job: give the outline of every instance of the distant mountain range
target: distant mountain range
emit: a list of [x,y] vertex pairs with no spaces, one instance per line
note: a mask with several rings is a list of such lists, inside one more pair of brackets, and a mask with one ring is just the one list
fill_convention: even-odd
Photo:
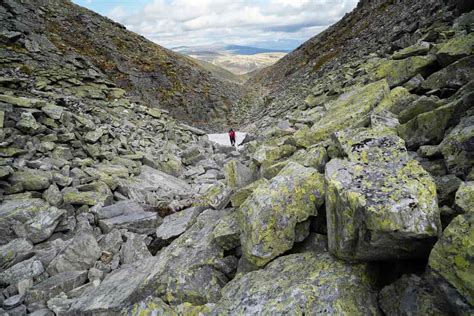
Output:
[[173,48],[174,51],[215,65],[223,68],[237,75],[244,75],[269,66],[273,64],[289,52],[291,50],[281,49],[272,49],[238,45],[207,45],[205,46],[181,46]]

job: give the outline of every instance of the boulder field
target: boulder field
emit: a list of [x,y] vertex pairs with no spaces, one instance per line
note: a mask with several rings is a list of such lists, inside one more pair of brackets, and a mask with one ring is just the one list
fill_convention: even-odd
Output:
[[[388,52],[353,58],[327,71],[308,89],[302,105],[271,116],[278,123],[256,134],[250,125],[242,127],[249,130],[239,149],[210,142],[204,131],[178,121],[165,110],[153,107],[116,85],[105,72],[76,53],[55,50],[55,42],[30,31],[32,25],[14,24],[16,17],[28,11],[21,1],[5,0],[0,7],[0,15],[10,22],[0,37],[0,315],[432,315],[472,315],[474,311],[474,45],[474,12],[459,12],[470,3],[443,7],[434,23],[410,26],[410,36]],[[346,22],[360,11],[389,12],[392,5],[413,4],[408,1],[362,1]],[[403,19],[405,27],[413,16],[407,13],[392,19]],[[61,67],[51,68],[53,54]],[[262,111],[275,111],[275,103]]]

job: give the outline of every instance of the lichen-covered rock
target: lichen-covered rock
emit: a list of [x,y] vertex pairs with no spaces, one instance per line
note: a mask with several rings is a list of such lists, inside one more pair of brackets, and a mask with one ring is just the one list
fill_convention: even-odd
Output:
[[449,172],[453,173],[462,178],[464,178],[473,170],[474,160],[474,145],[472,141],[474,134],[474,116],[471,116],[462,118],[459,124],[451,130],[447,136],[443,140],[439,146]]
[[13,229],[14,224],[23,223],[34,218],[37,214],[50,208],[49,204],[43,200],[34,198],[35,199],[20,199],[3,201],[0,205],[0,230],[3,234],[0,234],[0,244],[5,244],[16,238],[16,234]]
[[463,210],[465,212],[474,212],[474,182],[472,181],[467,181],[469,182],[465,182],[461,183],[456,193],[455,198],[455,202],[456,206]]
[[25,235],[30,241],[34,243],[38,243],[43,241],[47,239],[52,235],[65,211],[56,207],[52,207],[44,211],[38,212],[35,217],[28,221],[24,225]]
[[230,202],[233,190],[221,182],[216,182],[206,190],[204,194],[200,197],[198,202],[194,206],[209,206],[215,209],[224,209]]
[[7,244],[0,246],[0,268],[7,266],[11,262],[18,256],[20,256],[30,252],[34,248],[31,242],[24,238],[19,238],[11,241]]
[[399,135],[405,140],[408,148],[416,148],[422,145],[433,145],[438,144],[443,140],[446,129],[463,115],[470,105],[469,96],[439,107],[434,110],[420,114],[406,123],[399,126],[398,131]]
[[404,59],[412,56],[423,55],[424,55],[429,52],[430,48],[430,43],[421,41],[414,45],[408,47],[396,52],[391,57],[395,60]]
[[328,161],[328,157],[327,152],[325,148],[322,144],[318,144],[311,146],[306,149],[301,149],[295,152],[290,158],[291,160],[296,162],[306,167],[311,167],[316,169],[320,172],[324,172],[324,168],[327,161]]
[[443,44],[436,53],[437,59],[444,67],[460,59],[468,56],[474,54],[474,33],[468,33],[470,34],[455,37]]
[[230,250],[240,245],[240,229],[238,224],[237,215],[236,211],[229,214],[221,218],[214,229],[212,234],[215,241],[218,244],[225,250]]
[[238,207],[243,204],[246,199],[250,196],[255,189],[263,183],[266,183],[267,181],[266,179],[262,178],[238,190],[232,195],[231,200],[232,206],[237,208]]
[[29,290],[26,298],[27,302],[46,302],[47,300],[56,296],[62,292],[68,292],[81,285],[86,282],[87,278],[87,270],[81,271],[73,271],[63,272],[55,275],[37,284]]
[[296,148],[295,146],[288,144],[284,144],[280,146],[275,146],[263,145],[259,147],[256,151],[253,156],[254,161],[256,161],[260,165],[268,167],[281,159],[286,158],[290,156],[295,152]]
[[258,266],[263,266],[274,258],[290,249],[295,241],[295,227],[297,223],[305,221],[310,216],[316,216],[318,207],[324,203],[324,181],[322,175],[312,168],[306,168],[292,161],[277,176],[267,183],[263,183],[255,189],[251,196],[239,207],[239,223],[241,230],[241,241],[243,253],[247,260]]
[[298,130],[294,135],[295,140],[298,145],[302,147],[308,147],[326,139],[332,133],[350,126],[357,123],[365,117],[370,111],[376,107],[379,103],[390,91],[386,80],[384,79],[353,90],[340,96],[337,100],[332,102],[327,105],[327,110],[319,121],[310,128],[302,129]]
[[327,253],[317,255],[313,253],[305,253],[289,255],[275,259],[263,269],[238,276],[222,289],[222,298],[211,312],[210,315],[248,315],[252,314],[265,315],[305,314],[370,315],[380,315],[377,304],[371,276],[367,266],[363,264],[353,265],[335,259]]
[[390,129],[382,130],[361,129],[339,132],[335,136],[343,152],[350,160],[333,159],[326,166],[326,205],[329,245],[330,253],[348,260],[377,260],[393,258],[426,256],[441,229],[435,182],[416,160],[410,160],[401,139],[394,135]]
[[414,101],[417,99],[417,95],[412,94],[405,88],[399,86],[391,90],[389,94],[385,96],[385,97],[374,110],[375,114],[376,113],[386,110],[391,112],[395,114],[398,114]]
[[52,119],[58,120],[60,119],[62,114],[65,109],[64,107],[58,106],[54,104],[49,103],[44,106],[41,109],[44,113]]
[[150,296],[145,299],[138,302],[127,308],[124,308],[120,313],[120,315],[127,316],[150,316],[159,315],[176,316],[179,314],[159,298]]
[[435,292],[432,286],[422,278],[416,275],[404,275],[395,282],[383,288],[379,294],[378,298],[381,309],[388,316],[405,315],[422,316],[426,315],[441,316],[449,314],[449,309],[446,305]]
[[35,256],[29,259],[18,263],[1,272],[0,273],[0,283],[2,286],[14,284],[22,280],[36,277],[40,275],[44,272],[44,268],[41,262]]
[[420,114],[433,110],[445,104],[444,102],[440,101],[438,97],[432,96],[429,97],[425,96],[421,96],[420,98],[410,104],[404,109],[399,113],[398,117],[399,121],[403,124],[414,118]]
[[[431,252],[428,264],[435,276],[438,276],[452,287],[454,287],[467,303],[467,307],[457,306],[461,310],[474,312],[474,275],[472,272],[474,268],[472,259],[474,255],[474,213],[470,212],[465,214],[457,216],[444,231],[442,236],[435,245]],[[452,299],[453,304],[457,304],[455,299]]]
[[89,269],[101,255],[101,250],[89,226],[89,230],[79,230],[74,238],[68,242],[68,243],[53,260],[52,260],[47,269],[48,273],[51,275],[57,274],[63,272],[85,270]]
[[429,55],[427,56],[415,56],[400,60],[388,60],[383,62],[375,69],[374,74],[375,78],[379,79],[386,78],[390,87],[398,86],[409,80],[411,78],[418,74],[426,75],[429,69],[436,61],[436,57]]
[[109,204],[112,199],[112,195],[111,191],[108,186],[104,183],[99,181],[100,182],[93,183],[79,187],[71,188],[67,188],[67,190],[63,191],[63,202],[67,204],[80,205],[84,205],[93,206],[100,203]]
[[24,189],[29,191],[42,190],[46,189],[51,185],[52,176],[50,172],[38,170],[30,169],[31,170],[25,169],[27,170],[18,171],[14,173],[10,176],[9,180],[13,185],[20,184]]
[[236,160],[231,160],[224,165],[224,174],[226,181],[227,185],[231,188],[235,190],[243,187],[249,184],[255,180],[255,175],[251,169]]
[[428,90],[444,90],[442,89],[456,90],[460,88],[472,80],[474,80],[474,56],[469,56],[458,61],[434,73],[427,78],[422,84],[422,88]]

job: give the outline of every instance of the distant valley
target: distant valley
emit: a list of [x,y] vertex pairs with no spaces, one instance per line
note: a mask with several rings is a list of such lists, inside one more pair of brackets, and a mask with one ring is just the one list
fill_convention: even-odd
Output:
[[195,47],[183,46],[173,48],[173,50],[180,53],[215,65],[223,68],[246,79],[247,75],[256,71],[272,65],[287,54],[290,51],[282,50],[276,50],[247,46],[231,45],[223,46],[219,46],[199,46]]

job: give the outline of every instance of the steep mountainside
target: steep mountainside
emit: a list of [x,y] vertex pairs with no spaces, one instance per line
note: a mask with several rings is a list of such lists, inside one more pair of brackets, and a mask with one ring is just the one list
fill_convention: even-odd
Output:
[[[220,124],[226,124],[224,119],[230,107],[239,97],[239,86],[234,82],[230,82],[217,74],[202,67],[195,61],[159,46],[134,33],[128,31],[122,26],[93,12],[78,6],[69,1],[56,0],[22,1],[2,1],[2,15],[1,28],[5,39],[15,51],[17,57],[21,56],[21,66],[38,75],[46,69],[54,69],[58,76],[72,67],[88,67],[83,64],[92,65],[106,74],[111,81],[137,99],[146,101],[151,106],[166,109],[176,118],[198,126],[209,127],[217,130]],[[46,78],[43,82],[60,85],[62,81]],[[15,37],[12,32],[23,32]]]
[[430,0],[426,1],[406,0],[401,1],[379,0],[360,1],[356,9],[330,28],[309,40],[275,64],[254,75],[246,84],[250,91],[242,100],[236,120],[241,122],[251,130],[258,126],[259,131],[264,126],[271,126],[277,122],[272,117],[283,118],[290,109],[303,108],[311,90],[317,92],[323,87],[333,95],[340,94],[349,83],[344,82],[351,78],[359,65],[373,57],[385,57],[397,50],[411,45],[422,38],[422,34],[441,28],[446,28],[457,14],[471,10],[473,6],[472,1],[450,1]]

